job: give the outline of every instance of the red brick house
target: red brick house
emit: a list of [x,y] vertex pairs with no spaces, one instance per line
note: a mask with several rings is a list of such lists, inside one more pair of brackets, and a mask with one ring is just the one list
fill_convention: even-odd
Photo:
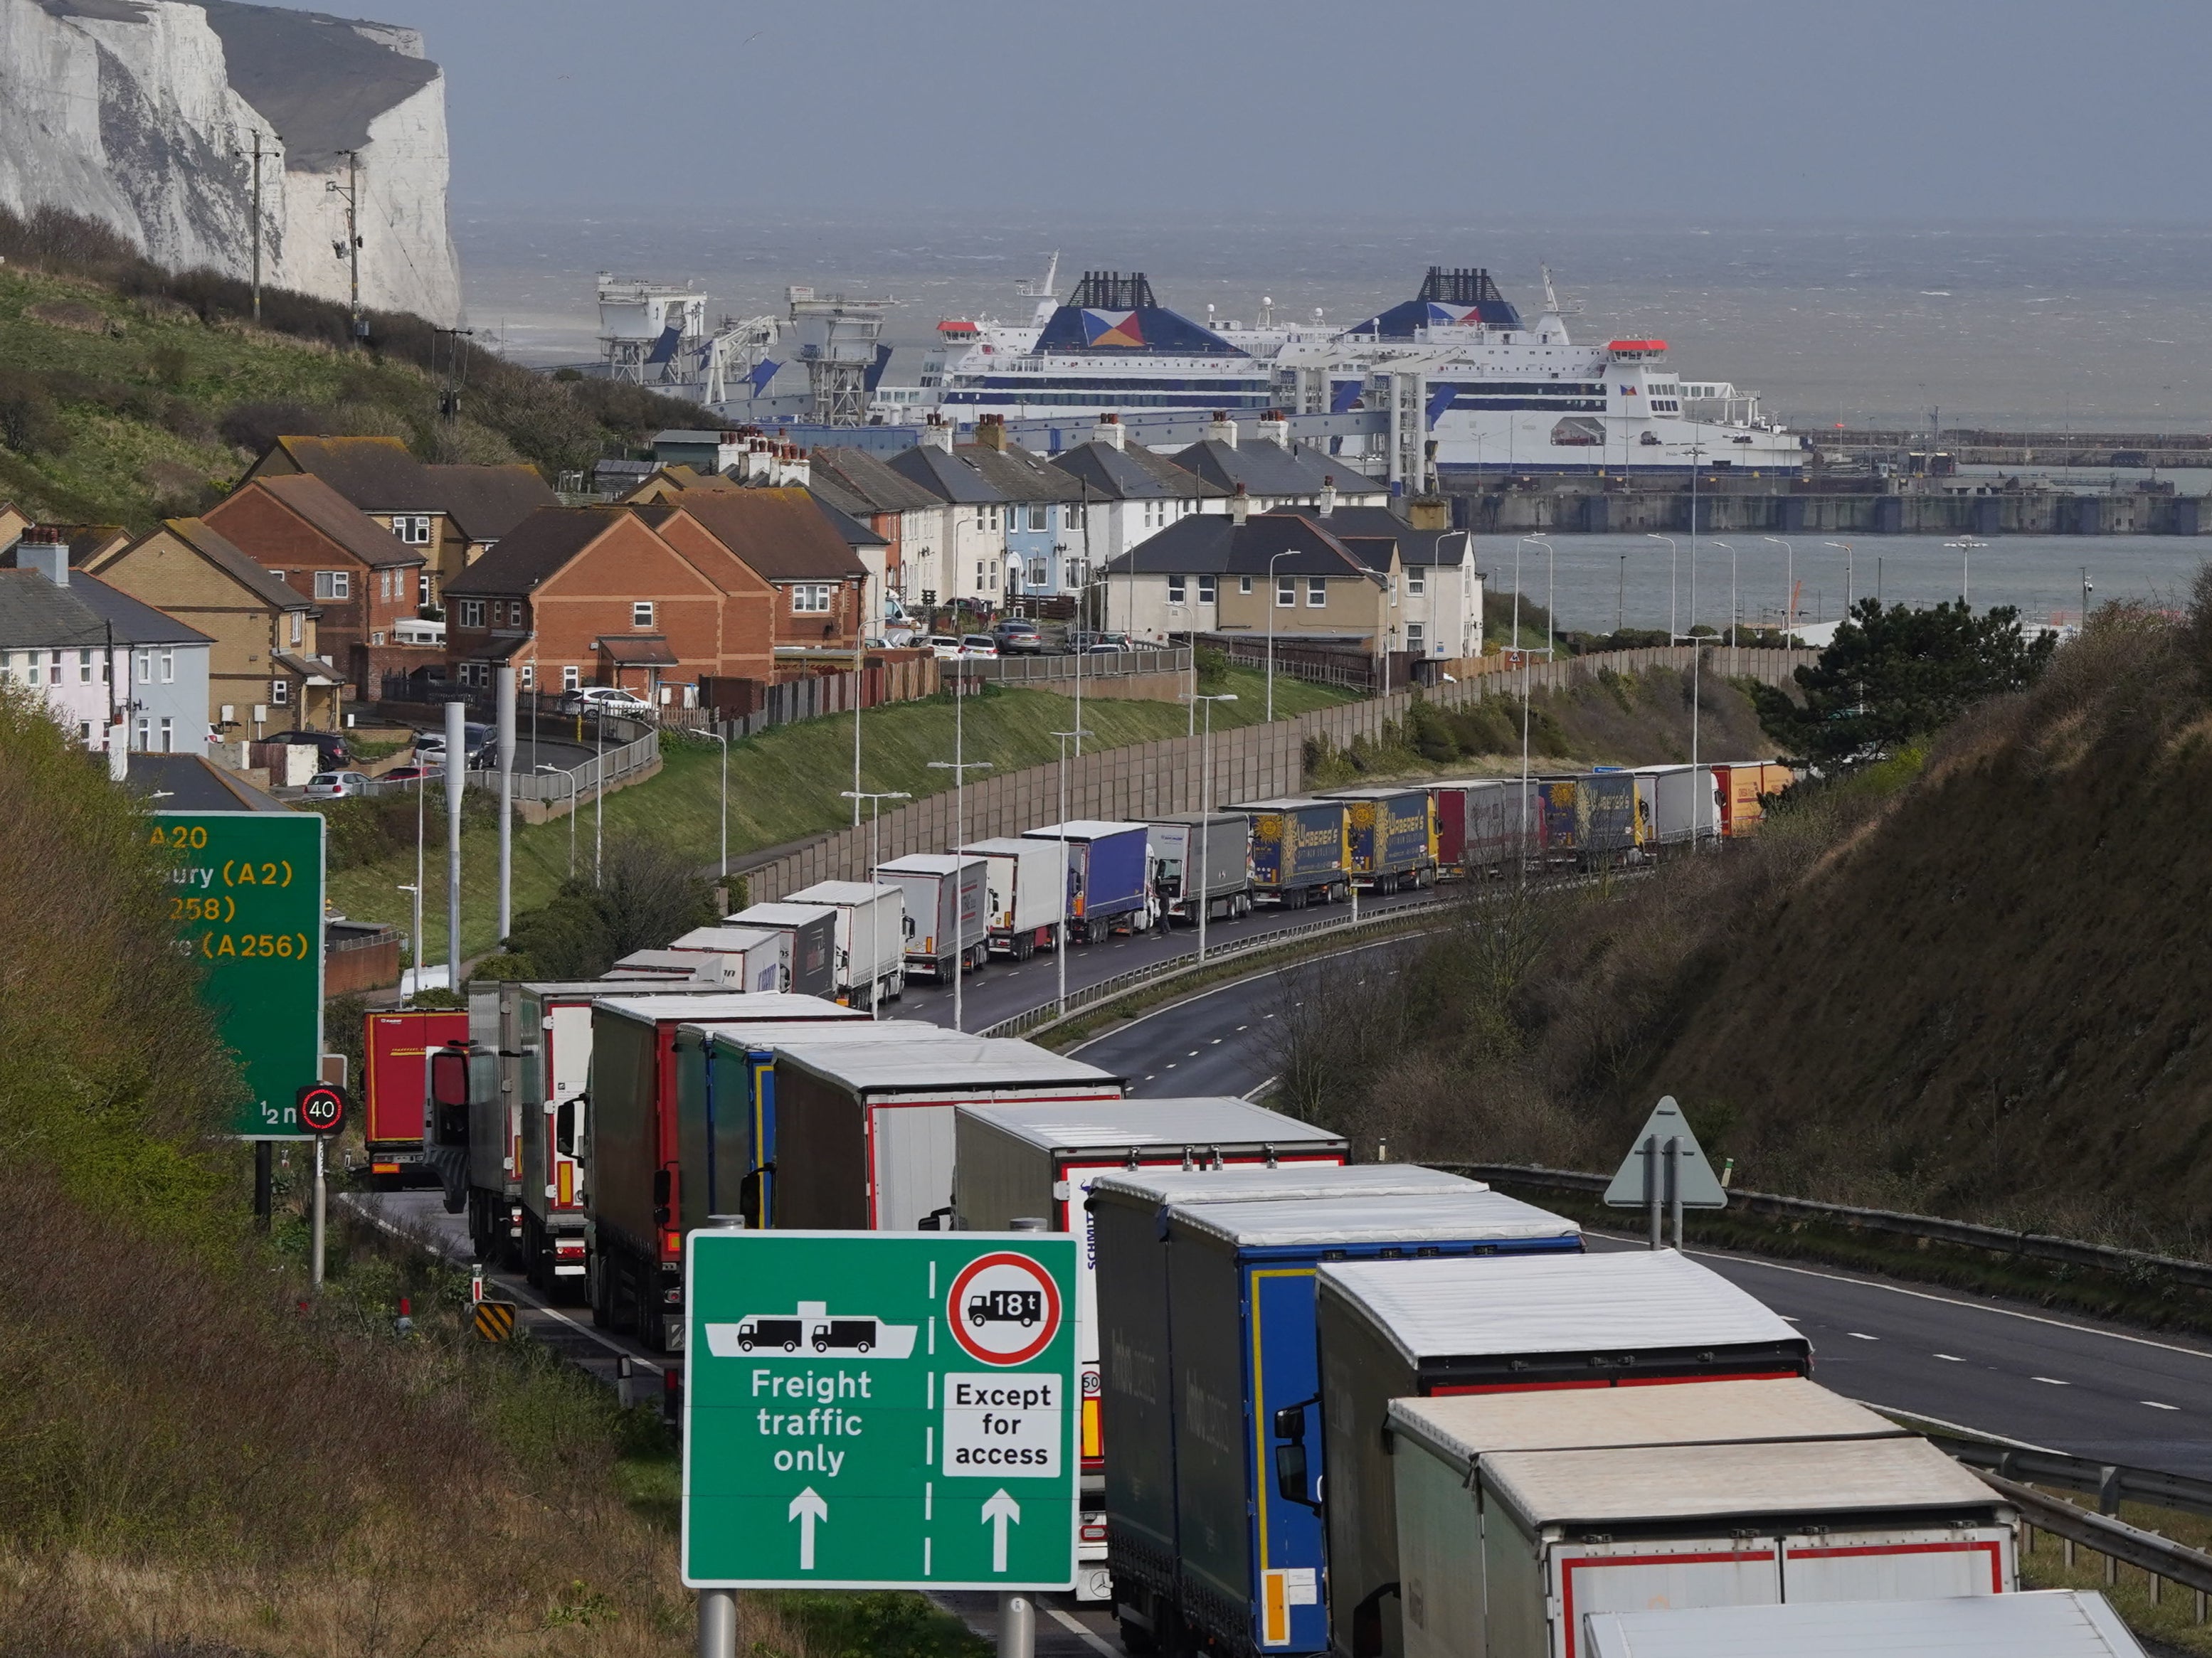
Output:
[[739,558],[690,510],[692,498],[686,496],[672,502],[634,507],[633,511],[723,593],[720,666],[712,671],[716,676],[774,680],[775,619],[783,598],[775,586]]
[[524,688],[554,693],[583,685],[620,685],[658,704],[666,686],[673,701],[690,701],[675,690],[720,671],[725,593],[635,512],[624,507],[551,508],[532,513],[447,586],[447,657],[453,678],[463,686],[489,685],[497,665],[512,663]]
[[691,490],[676,498],[682,513],[702,526],[742,563],[775,591],[772,623],[774,646],[849,653],[859,645],[867,569],[802,487],[754,487],[724,490]]
[[265,570],[318,605],[321,654],[343,669],[355,695],[370,698],[380,694],[380,671],[421,652],[396,646],[396,625],[416,616],[419,578],[428,562],[423,552],[403,544],[315,475],[298,473],[264,476],[247,483],[203,514],[204,519]]

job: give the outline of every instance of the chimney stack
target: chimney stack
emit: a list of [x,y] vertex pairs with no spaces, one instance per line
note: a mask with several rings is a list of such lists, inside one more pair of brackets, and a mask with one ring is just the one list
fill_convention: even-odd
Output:
[[1118,452],[1125,449],[1126,432],[1115,413],[1102,414],[1093,434],[1093,440],[1104,444]]
[[69,548],[59,529],[48,526],[33,526],[25,530],[14,549],[17,568],[36,570],[56,586],[67,587],[70,578]]
[[1411,528],[1425,531],[1443,531],[1450,529],[1450,504],[1448,499],[1439,496],[1422,496],[1413,500],[1408,505],[1408,517]]
[[1260,440],[1272,442],[1286,450],[1290,447],[1290,428],[1287,418],[1281,410],[1270,410],[1257,424],[1256,430]]
[[939,416],[933,414],[928,416],[921,432],[921,446],[932,448],[950,454],[953,447],[953,428]]
[[986,413],[979,416],[975,440],[981,446],[1003,454],[1006,450],[1007,441],[1003,416],[994,413]]
[[1218,441],[1233,450],[1237,446],[1238,436],[1237,425],[1224,411],[1214,411],[1206,428],[1206,440]]
[[1319,514],[1323,519],[1331,516],[1336,504],[1338,494],[1333,475],[1326,475],[1320,499]]
[[1241,526],[1248,523],[1250,503],[1246,486],[1239,482],[1235,487],[1230,503],[1230,515],[1234,525]]

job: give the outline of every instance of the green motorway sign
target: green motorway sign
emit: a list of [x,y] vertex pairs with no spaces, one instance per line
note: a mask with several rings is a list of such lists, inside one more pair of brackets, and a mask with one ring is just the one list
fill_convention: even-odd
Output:
[[1079,1521],[1074,1240],[1069,1235],[768,1231],[696,1230],[688,1236],[682,1539],[683,1581],[690,1588],[1056,1589],[1073,1587]]
[[234,1110],[228,1133],[252,1139],[312,1138],[297,1121],[295,1097],[299,1088],[319,1080],[323,979],[324,818],[316,813],[240,812],[155,812],[149,835],[170,860],[170,913],[180,944],[204,969],[203,996],[216,1016],[221,1036],[240,1060],[248,1095]]

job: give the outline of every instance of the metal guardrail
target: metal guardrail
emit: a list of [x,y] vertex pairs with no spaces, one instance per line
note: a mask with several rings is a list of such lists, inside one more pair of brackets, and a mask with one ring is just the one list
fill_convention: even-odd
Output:
[[[2174,1279],[2195,1288],[2212,1289],[2212,1264],[1960,1221],[1815,1201],[1737,1188],[1730,1191],[1731,1200],[1750,1212],[1784,1218],[1826,1220],[1863,1230],[1962,1245],[1999,1254],[2094,1268],[2138,1277],[2154,1275]],[[1604,1175],[1530,1165],[1468,1163],[1444,1165],[1474,1177],[1569,1191],[1602,1191],[1609,1181]]]
[[1258,937],[1209,950],[1202,963],[1194,950],[1070,992],[1064,1011],[1055,999],[988,1027],[981,1035],[995,1038],[1035,1034],[1134,990],[1170,981],[1197,971],[1264,954],[1295,941],[1322,936],[1353,936],[1377,931],[1395,921],[1431,919],[1442,894],[1420,902],[1397,905],[1370,916],[1318,920],[1275,929]]
[[2065,1564],[2071,1568],[2076,1546],[2085,1546],[2106,1558],[2106,1583],[2116,1582],[2118,1565],[2127,1564],[2147,1573],[2152,1605],[2160,1604],[2161,1584],[2170,1582],[2195,1593],[2195,1622],[2205,1624],[2212,1593],[2212,1557],[2104,1514],[2091,1512],[2000,1474],[1978,1468],[1978,1476],[2019,1509],[2027,1530],[2022,1539],[2023,1552],[2033,1553],[2036,1529],[2047,1531],[2063,1540]]
[[2212,1480],[2027,1447],[2009,1445],[1920,1426],[1926,1437],[1956,1459],[1981,1473],[1991,1473],[2008,1480],[2083,1491],[2098,1497],[2100,1515],[2116,1517],[2124,1499],[2212,1517]]
[[[660,732],[649,730],[644,737],[590,758],[576,768],[548,773],[518,770],[514,774],[514,799],[560,803],[594,796],[603,785],[611,786],[659,761]],[[466,774],[468,786],[496,791],[500,784],[497,769],[471,769]]]

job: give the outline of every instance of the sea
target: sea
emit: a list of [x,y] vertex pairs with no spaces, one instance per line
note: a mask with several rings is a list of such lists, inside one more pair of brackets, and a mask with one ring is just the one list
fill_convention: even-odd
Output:
[[[1437,218],[1117,217],[1075,208],[1060,216],[979,207],[891,216],[754,214],[702,197],[690,218],[611,205],[529,210],[457,203],[453,212],[471,324],[479,342],[539,367],[597,359],[596,274],[697,285],[715,317],[780,313],[787,285],[892,300],[893,379],[945,317],[1026,317],[1016,283],[1041,277],[1056,252],[1061,294],[1088,268],[1146,271],[1160,302],[1200,321],[1315,315],[1347,325],[1413,295],[1429,265],[1481,265],[1532,319],[1548,266],[1577,337],[1664,337],[1681,372],[1759,391],[1765,416],[1810,434],[1843,425],[1939,434],[1967,427],[2049,433],[2212,431],[2212,226],[1824,224]],[[1802,537],[1791,553],[1753,537],[1667,548],[1642,537],[1557,536],[1550,556],[1504,537],[1486,539],[1481,561],[1497,588],[1509,586],[1517,550],[1523,591],[1541,598],[1529,572],[1535,556],[1565,627],[1690,625],[1689,566],[1696,567],[1695,622],[1726,625],[1730,581],[1746,623],[1778,616],[1795,580],[1801,622],[1835,616],[1849,591],[1919,604],[1960,597],[2059,622],[2079,612],[2084,568],[2094,603],[2111,598],[2178,604],[2202,558],[2197,541],[2156,537],[2007,537],[1962,552],[1934,537],[1864,537],[1850,555]],[[2212,473],[2169,476],[2185,495],[2212,489]]]

